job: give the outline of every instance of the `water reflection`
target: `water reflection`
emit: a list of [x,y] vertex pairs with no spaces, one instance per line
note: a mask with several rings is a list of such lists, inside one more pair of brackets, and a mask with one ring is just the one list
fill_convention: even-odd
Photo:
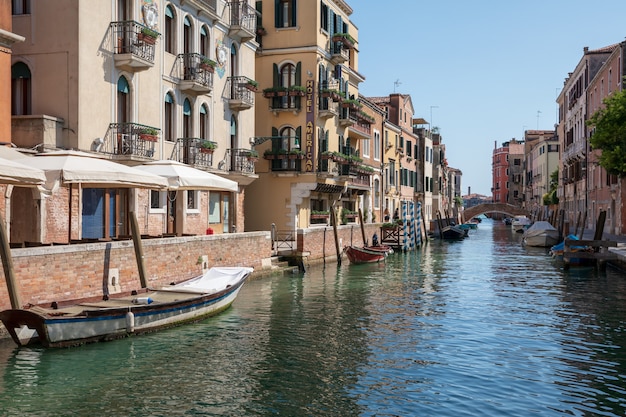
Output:
[[311,268],[306,274],[251,281],[245,286],[231,310],[199,323],[139,337],[69,349],[16,348],[7,341],[0,345],[0,416],[76,416],[91,415],[150,416],[195,415],[381,416],[416,415],[449,416],[590,415],[623,416],[626,412],[625,352],[626,284],[622,273],[610,270],[603,274],[592,268],[563,271],[542,249],[522,247],[521,236],[499,223],[484,222],[463,242],[432,241],[418,253],[394,254],[386,264]]

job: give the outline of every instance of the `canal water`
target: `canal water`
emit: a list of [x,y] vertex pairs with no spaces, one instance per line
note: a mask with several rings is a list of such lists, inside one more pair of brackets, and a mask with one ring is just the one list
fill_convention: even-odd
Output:
[[153,334],[68,349],[15,348],[9,341],[0,343],[0,416],[481,416],[622,416],[626,414],[626,280],[624,274],[611,269],[601,274],[590,268],[563,271],[542,249],[523,248],[519,236],[501,222],[483,221],[467,240],[456,242],[431,241],[420,252],[392,254],[387,263],[357,266],[329,264],[310,268],[305,274],[258,279],[247,283],[233,307],[218,317]]

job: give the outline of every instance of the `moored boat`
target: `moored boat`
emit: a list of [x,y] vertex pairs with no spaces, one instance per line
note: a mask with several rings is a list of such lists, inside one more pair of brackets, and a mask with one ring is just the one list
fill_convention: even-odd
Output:
[[49,307],[31,305],[21,309],[11,309],[0,312],[0,319],[15,342],[21,346],[38,342],[45,347],[62,347],[115,339],[195,321],[218,313],[228,308],[233,302],[248,277],[253,272],[253,268],[245,267],[215,267],[206,271],[203,275],[172,285],[153,290],[149,289],[119,296],[111,296],[106,300],[78,300],[55,303]]
[[514,231],[519,233],[523,233],[525,229],[527,229],[531,224],[532,223],[530,219],[525,216],[521,215],[519,216],[515,216],[512,221],[511,225]]
[[524,231],[523,243],[528,246],[539,247],[550,247],[558,243],[559,237],[558,230],[546,221],[537,221]]
[[394,251],[391,247],[384,245],[379,245],[375,246],[367,246],[363,247],[353,246],[345,246],[344,251],[352,264],[369,263],[380,262],[385,260],[388,254],[392,253]]
[[450,225],[442,228],[440,232],[441,239],[453,240],[462,239],[468,236],[469,229],[464,230],[458,226]]

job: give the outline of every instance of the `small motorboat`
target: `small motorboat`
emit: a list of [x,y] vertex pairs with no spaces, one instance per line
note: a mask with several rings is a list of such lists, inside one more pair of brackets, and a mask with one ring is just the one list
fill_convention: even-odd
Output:
[[514,231],[518,233],[523,233],[525,229],[527,229],[531,224],[532,223],[530,219],[525,216],[521,215],[519,216],[515,216],[512,221],[511,225]]
[[558,243],[559,239],[558,230],[546,221],[537,221],[524,231],[523,242],[526,246],[541,247],[550,247]]

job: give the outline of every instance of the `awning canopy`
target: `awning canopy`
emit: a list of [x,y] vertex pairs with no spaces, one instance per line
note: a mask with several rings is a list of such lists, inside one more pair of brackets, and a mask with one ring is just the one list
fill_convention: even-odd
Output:
[[162,189],[168,186],[167,181],[162,177],[105,159],[97,155],[78,151],[57,151],[46,153],[39,153],[32,157],[25,157],[17,161],[28,166],[43,170],[46,177],[45,188],[49,190],[55,190],[59,185],[77,183],[105,188],[139,188]]
[[25,186],[33,186],[42,185],[46,179],[44,172],[42,170],[30,167],[21,163],[0,157],[0,183],[5,184],[9,184]]
[[166,178],[168,182],[168,189],[173,190],[202,190],[229,191],[238,192],[239,188],[237,182],[197,169],[176,161],[170,160],[160,160],[146,163],[135,168],[139,170]]

